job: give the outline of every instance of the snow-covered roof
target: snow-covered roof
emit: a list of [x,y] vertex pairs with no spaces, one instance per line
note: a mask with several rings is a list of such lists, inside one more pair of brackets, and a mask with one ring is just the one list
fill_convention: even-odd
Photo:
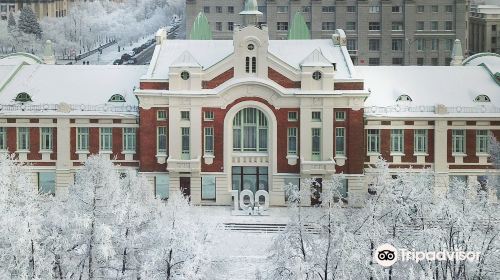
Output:
[[472,66],[477,66],[483,64],[487,66],[493,73],[499,73],[500,71],[500,55],[495,53],[480,53],[469,57],[465,60],[464,59],[463,65]]
[[[447,112],[462,115],[466,113],[494,113],[500,117],[500,87],[484,67],[477,66],[368,66],[356,66],[356,70],[359,76],[365,80],[365,88],[371,92],[365,103],[365,114],[383,116],[413,116],[432,115],[436,114],[436,105],[443,105],[447,108]],[[474,100],[480,95],[487,95],[492,102],[478,102]],[[400,95],[408,95],[413,101],[396,101]]]
[[[37,65],[23,65],[0,92],[0,104],[2,108],[1,113],[11,110],[16,111],[20,104],[14,100],[19,93],[24,92],[29,94],[32,101],[24,104],[30,108],[52,108],[54,104],[66,103],[82,111],[88,110],[97,111],[103,108],[105,112],[108,108],[94,106],[105,104],[109,107],[119,106],[124,108],[128,106],[134,108],[139,104],[133,92],[139,85],[140,78],[146,71],[146,66],[87,65],[51,65],[39,64]],[[120,94],[125,98],[125,102],[107,102],[113,94]]]
[[[149,69],[147,75],[143,78],[150,79],[168,79],[169,67],[173,65],[178,67],[179,61],[188,61],[189,66],[199,64],[203,69],[207,69],[234,53],[233,40],[168,40],[163,44],[157,46]],[[313,40],[269,40],[269,53],[294,68],[298,71],[305,60],[308,66],[313,58],[306,60],[313,52],[320,53],[322,57],[314,61],[321,64],[313,66],[331,66],[334,62],[336,65],[336,78],[341,79],[352,78],[353,74],[353,70],[352,63],[345,47],[334,45],[332,39],[317,39]],[[184,59],[188,53],[189,59]]]
[[26,53],[12,53],[0,59],[0,65],[17,65],[21,63],[28,64],[38,64],[43,63],[42,59],[32,54]]

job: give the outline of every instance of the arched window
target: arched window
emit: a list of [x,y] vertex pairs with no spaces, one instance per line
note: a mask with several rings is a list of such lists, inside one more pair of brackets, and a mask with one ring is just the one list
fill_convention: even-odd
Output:
[[108,102],[125,102],[125,98],[121,95],[119,94],[115,94],[113,95],[112,95]]
[[490,98],[486,95],[478,95],[475,99],[476,102],[491,102]]
[[32,101],[32,100],[29,94],[25,92],[22,92],[18,94],[17,95],[15,99],[15,101],[21,102],[25,102]]
[[264,113],[255,108],[245,108],[237,113],[233,120],[233,151],[246,152],[266,152],[268,149],[268,121]]
[[412,101],[411,97],[409,95],[403,94],[404,95],[400,95],[397,99],[397,101]]

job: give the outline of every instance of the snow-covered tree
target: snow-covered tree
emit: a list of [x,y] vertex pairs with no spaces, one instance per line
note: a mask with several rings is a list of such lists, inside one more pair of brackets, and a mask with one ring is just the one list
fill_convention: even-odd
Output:
[[9,32],[12,32],[17,26],[16,21],[12,12],[10,12],[8,18],[8,24],[7,24]]
[[20,31],[26,34],[34,34],[37,38],[41,38],[42,32],[42,30],[36,16],[30,6],[24,6],[22,10],[21,11],[18,22],[18,27]]
[[206,279],[210,275],[213,267],[211,254],[208,253],[214,233],[215,225],[203,217],[194,213],[193,208],[188,201],[179,190],[172,195],[167,202],[161,205],[159,215],[152,226],[151,230],[145,238],[150,238],[154,236],[157,244],[147,251],[145,257],[147,260],[142,271],[142,275],[144,279],[187,279],[191,280],[202,279]]

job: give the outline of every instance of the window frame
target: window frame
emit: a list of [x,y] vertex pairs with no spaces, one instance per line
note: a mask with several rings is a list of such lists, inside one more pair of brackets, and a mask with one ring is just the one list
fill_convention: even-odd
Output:
[[[204,154],[207,155],[213,155],[214,153],[214,127],[204,127]],[[208,140],[211,138],[211,139],[209,142]]]
[[204,111],[204,120],[207,121],[213,121],[214,119],[214,112],[212,111]]
[[[168,154],[168,130],[167,126],[158,126],[156,130],[156,150],[157,154]],[[164,137],[165,138],[164,142],[165,148],[160,148],[162,140],[160,137]],[[165,131],[160,131],[163,130]]]
[[428,153],[428,130],[426,129],[415,129],[414,132],[414,154],[419,155],[427,155]]
[[[204,201],[216,201],[217,187],[217,179],[215,175],[202,175],[201,178],[201,200]],[[210,189],[210,195],[208,198],[203,195],[208,193],[204,192],[205,188],[206,190],[207,185],[203,184],[208,181],[209,177],[211,179],[213,179],[213,189],[214,190]],[[213,196],[212,194],[213,191]]]
[[368,26],[368,30],[371,31],[381,31],[381,28],[380,21],[371,21],[373,22],[369,22]]
[[[154,179],[155,197],[155,198],[163,200],[167,200],[169,198],[170,184],[170,179],[168,174],[157,174],[159,175],[155,175]],[[160,176],[164,178],[166,183],[165,184],[161,184],[162,186],[166,186],[166,191],[165,196],[159,196],[158,189],[158,177],[160,177]]]
[[[109,127],[101,127],[99,130],[99,150],[103,152],[112,152],[113,146],[113,128]],[[109,143],[105,143],[108,141],[109,139]],[[109,148],[108,146],[107,144],[109,144]]]
[[452,139],[452,155],[465,155],[466,153],[466,130],[464,129],[452,129],[451,135]]
[[[39,193],[42,194],[55,196],[56,190],[56,172],[54,171],[46,171],[44,172],[37,172],[37,188]],[[50,189],[47,188],[47,186],[43,186],[41,185],[42,181],[42,177],[41,174],[49,175],[50,173],[51,180],[48,182],[53,182],[53,183],[50,187]]]
[[[165,110],[158,110],[157,113],[157,120],[164,121],[162,120],[167,120],[167,111]],[[164,116],[162,116],[164,117],[160,116],[163,112]]]
[[[322,132],[321,128],[311,128],[311,159],[314,161],[320,161],[322,157],[321,158],[322,142]],[[315,137],[317,138],[317,142],[314,141],[316,141]]]
[[476,154],[485,155],[489,155],[489,149],[490,135],[490,131],[485,129],[479,129],[477,130],[476,131]]
[[180,111],[181,116],[180,120],[181,118],[181,121],[189,121],[190,119],[190,111],[182,110],[184,111]]
[[190,159],[191,154],[190,153],[191,144],[190,141],[190,127],[181,127],[181,157],[183,160],[187,160]]
[[[241,109],[238,113],[236,113],[232,121],[233,152],[255,152],[260,153],[269,151],[269,121],[264,112],[257,108],[251,107]],[[250,129],[255,131],[255,141],[251,141],[246,138],[246,130]],[[251,147],[245,147],[245,140],[249,140],[246,142],[255,142],[255,148]],[[260,144],[264,144],[264,142],[261,143],[261,137],[265,135],[265,146]],[[239,138],[238,146],[235,146],[236,143],[235,136]],[[249,120],[252,122],[245,122]]]
[[[288,111],[287,116],[288,121],[298,121],[298,111]],[[291,118],[291,114],[292,114],[296,115],[294,117],[292,116]]]
[[8,131],[6,127],[0,127],[0,151],[6,151],[7,149],[7,135]]
[[404,154],[404,130],[402,129],[391,129],[391,138],[390,153],[393,154]]
[[[336,127],[335,130],[335,152],[336,156],[345,156],[346,154],[346,150],[345,131],[345,127]],[[339,140],[341,140],[342,141],[342,145],[338,145]],[[339,149],[339,146],[341,146],[341,149]]]
[[322,116],[321,111],[312,111],[311,114],[311,120],[314,122],[321,122],[322,120]]
[[[76,136],[77,143],[76,144],[76,151],[79,152],[83,152],[81,151],[88,152],[89,150],[89,139],[90,129],[87,127],[77,127],[76,132],[77,135]],[[85,129],[86,131],[86,132],[84,131]],[[85,146],[85,148],[82,147]]]
[[[287,130],[287,155],[297,155],[298,153],[298,128],[296,127],[288,127]],[[294,139],[293,147],[292,148],[292,144],[291,139]]]
[[[17,151],[29,151],[30,147],[30,128],[28,127],[18,127],[17,130],[17,147],[16,145]],[[25,140],[22,144],[21,140],[23,139],[20,135],[24,135],[24,141]]]
[[134,152],[135,154],[137,147],[137,128],[133,127],[124,127],[122,130],[123,139],[122,142],[122,146],[123,144],[122,150],[125,152]]
[[368,129],[367,132],[367,154],[370,155],[375,155],[373,154],[379,155],[380,153],[380,130],[378,129]]
[[335,121],[345,121],[346,119],[346,111],[335,111]]
[[[51,152],[53,149],[53,128],[51,127],[40,127],[40,151],[49,152]],[[48,145],[46,145],[47,143],[48,141]]]

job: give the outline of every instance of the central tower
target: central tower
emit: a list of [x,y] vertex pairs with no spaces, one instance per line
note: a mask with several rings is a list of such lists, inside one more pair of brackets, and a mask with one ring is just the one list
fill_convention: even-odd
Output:
[[258,17],[263,15],[262,12],[258,11],[258,7],[257,0],[247,0],[245,1],[244,10],[238,14],[243,15],[243,22],[244,26],[257,26],[258,24]]

